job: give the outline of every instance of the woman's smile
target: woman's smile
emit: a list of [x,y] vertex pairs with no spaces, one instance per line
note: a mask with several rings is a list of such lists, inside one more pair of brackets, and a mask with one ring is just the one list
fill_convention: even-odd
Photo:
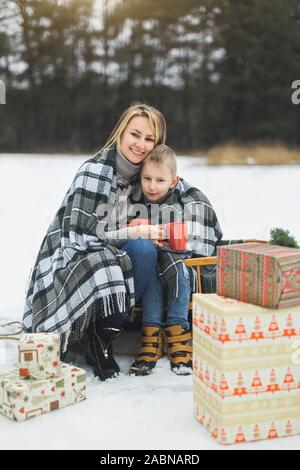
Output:
[[135,155],[139,157],[144,155],[144,152],[139,151],[130,147],[131,152]]

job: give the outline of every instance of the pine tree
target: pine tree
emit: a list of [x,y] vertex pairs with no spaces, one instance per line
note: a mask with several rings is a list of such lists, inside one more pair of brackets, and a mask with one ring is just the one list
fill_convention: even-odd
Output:
[[217,18],[214,40],[215,46],[220,52],[220,58],[216,70],[220,85],[216,97],[222,104],[221,117],[218,121],[219,134],[218,138],[224,140],[234,139],[241,141],[257,139],[286,139],[290,132],[290,122],[286,114],[292,112],[290,85],[295,78],[300,76],[300,63],[295,59],[299,51],[300,40],[299,17],[299,0],[293,0],[286,2],[279,0],[273,0],[271,8],[269,0],[238,0],[225,0],[219,2],[220,13]]
[[5,116],[0,114],[0,151],[59,150],[95,151],[103,143],[118,116],[132,101],[141,100],[159,107],[165,114],[168,124],[168,144],[178,149],[197,149],[228,141],[281,140],[290,144],[300,144],[299,123],[299,108],[291,103],[291,83],[300,77],[300,0],[273,0],[270,8],[270,0],[173,0],[168,2],[159,0],[21,0],[0,0],[0,77],[7,82],[10,95],[5,108]]
[[293,236],[292,236],[288,230],[285,230],[281,228],[275,228],[271,230],[271,232],[270,237],[271,235],[270,242],[271,244],[289,247],[294,248],[299,248],[299,246],[297,242]]

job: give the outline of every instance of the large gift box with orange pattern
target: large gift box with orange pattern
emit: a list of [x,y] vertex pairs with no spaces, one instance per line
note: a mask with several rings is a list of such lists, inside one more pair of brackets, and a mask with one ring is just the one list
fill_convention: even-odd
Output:
[[211,294],[193,294],[193,354],[194,376],[194,413],[199,422],[208,429],[212,436],[221,444],[231,444],[292,435],[300,433],[300,374],[299,355],[300,323],[300,306],[283,309],[272,310]]
[[86,375],[85,371],[71,365],[61,363],[60,376],[55,378],[43,380],[37,380],[31,377],[24,379],[20,378],[17,370],[4,374],[0,375],[0,412],[9,418],[16,421],[24,421],[35,416],[62,408],[81,401],[86,398]]
[[217,291],[219,295],[236,299],[248,303],[262,306],[268,308],[284,308],[296,305],[300,305],[300,249],[290,248],[268,244],[256,243],[249,243],[247,244],[223,246],[218,248]]

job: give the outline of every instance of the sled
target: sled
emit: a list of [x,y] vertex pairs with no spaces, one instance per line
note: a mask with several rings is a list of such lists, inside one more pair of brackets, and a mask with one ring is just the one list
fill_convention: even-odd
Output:
[[13,321],[4,324],[0,324],[0,341],[1,339],[10,340],[14,340],[18,341],[21,336],[22,332],[22,323],[18,321]]

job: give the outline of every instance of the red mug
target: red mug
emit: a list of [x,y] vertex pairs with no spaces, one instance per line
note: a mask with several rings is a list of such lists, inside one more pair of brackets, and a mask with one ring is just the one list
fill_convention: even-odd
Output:
[[188,239],[187,223],[185,222],[174,222],[166,225],[168,225],[168,227],[170,244],[170,248],[175,251],[182,251],[186,250],[186,246]]

